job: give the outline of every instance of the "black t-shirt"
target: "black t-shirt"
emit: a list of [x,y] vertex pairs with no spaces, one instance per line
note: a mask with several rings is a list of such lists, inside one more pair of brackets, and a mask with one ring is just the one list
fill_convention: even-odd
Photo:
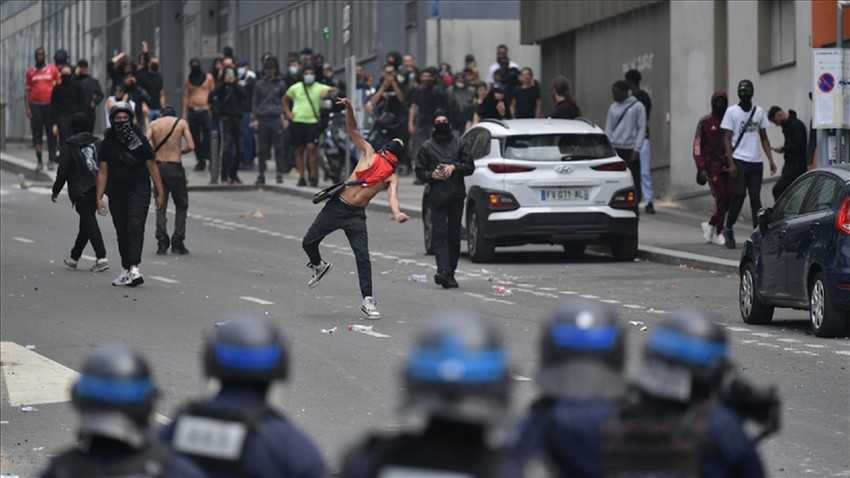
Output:
[[416,104],[418,109],[417,112],[418,117],[417,122],[420,127],[433,125],[434,117],[435,112],[439,109],[448,110],[445,96],[439,87],[432,85],[428,88],[421,87],[415,90],[413,97],[413,104]]
[[551,116],[552,118],[563,119],[574,119],[578,116],[578,112],[574,105],[567,100],[563,100],[557,103],[554,111]]
[[143,145],[131,151],[122,145],[114,134],[110,134],[102,142],[98,156],[99,162],[106,162],[108,166],[108,174],[106,194],[111,197],[124,197],[138,193],[145,193],[150,194],[151,190],[150,176],[145,161],[155,159],[155,154],[150,144],[144,136],[139,135]]
[[163,107],[160,103],[160,93],[163,88],[163,81],[161,75],[152,73],[144,69],[136,74],[137,85],[146,91],[149,97],[147,102],[150,109],[160,109]]
[[540,97],[540,91],[539,86],[535,83],[529,88],[518,87],[513,90],[513,96],[516,102],[515,109],[515,118],[534,118],[535,116],[537,101]]

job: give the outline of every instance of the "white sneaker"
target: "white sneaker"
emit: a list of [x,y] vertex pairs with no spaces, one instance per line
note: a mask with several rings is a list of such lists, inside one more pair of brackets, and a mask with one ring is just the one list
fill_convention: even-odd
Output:
[[703,237],[706,243],[712,243],[714,239],[715,235],[715,228],[707,222],[701,222],[701,226],[703,233]]
[[77,261],[69,257],[65,257],[64,259],[63,257],[63,263],[70,269],[77,269]]
[[112,283],[113,286],[128,286],[131,282],[130,271],[126,269],[122,269],[122,271],[117,279],[113,280]]
[[96,260],[95,264],[89,269],[93,272],[101,272],[106,270],[109,269],[109,263],[107,259],[105,258],[101,258]]
[[717,245],[724,246],[726,243],[725,238],[723,234],[720,234],[716,235],[712,242]]
[[313,270],[313,274],[311,278],[308,282],[308,287],[312,288],[316,287],[325,274],[332,268],[332,264],[322,260],[319,265],[315,266],[311,264],[307,266]]
[[380,319],[381,315],[376,308],[376,302],[373,297],[368,296],[363,299],[361,306],[361,310],[365,315],[367,319]]
[[126,285],[133,287],[135,287],[144,283],[144,279],[138,267],[132,267],[129,272],[130,282]]

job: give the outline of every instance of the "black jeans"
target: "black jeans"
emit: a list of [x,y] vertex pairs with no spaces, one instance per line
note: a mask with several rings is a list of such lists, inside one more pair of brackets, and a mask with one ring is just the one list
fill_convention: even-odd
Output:
[[735,179],[735,190],[730,205],[726,220],[726,228],[731,230],[736,222],[742,208],[745,197],[749,194],[753,225],[753,227],[757,227],[757,214],[761,206],[760,194],[763,172],[763,162],[753,163],[735,159],[734,162],[737,169],[737,175]]
[[[183,245],[185,238],[187,209],[188,211],[188,194],[184,167],[180,163],[168,162],[157,162],[163,186],[164,203],[162,208],[156,212],[156,237],[159,247],[164,248]],[[168,203],[169,195],[173,198],[176,209],[174,231],[170,240],[167,230],[167,223],[166,210]]]
[[327,235],[339,229],[344,231],[355,256],[361,293],[362,297],[372,296],[372,281],[371,264],[368,247],[368,236],[365,209],[344,203],[339,196],[330,198],[309,229],[302,241],[302,246],[312,264],[320,264],[321,260],[319,245]]
[[444,207],[430,206],[431,215],[433,247],[438,271],[453,276],[456,269],[460,253],[460,237],[461,221],[465,198],[451,199]]
[[86,245],[90,241],[95,253],[97,259],[102,259],[106,257],[106,251],[100,228],[99,227],[96,216],[96,199],[95,188],[93,187],[78,198],[74,205],[79,217],[79,230],[73,247],[70,256],[75,261],[79,260]]
[[[221,116],[222,152],[224,159],[222,162],[222,169],[221,176],[224,181],[231,179],[234,181],[238,179],[238,169],[244,155],[243,147],[244,133],[241,117],[231,117]],[[235,155],[231,155],[234,145],[235,147]]]
[[260,176],[264,176],[266,169],[266,162],[271,156],[271,149],[273,146],[275,153],[276,174],[282,174],[284,169],[284,131],[280,116],[258,117],[257,145],[258,157],[258,171]]
[[191,134],[195,145],[195,154],[197,162],[199,166],[205,166],[211,155],[211,139],[210,120],[209,113],[204,109],[187,108],[187,117]]
[[146,221],[151,198],[151,189],[147,188],[138,188],[126,196],[109,197],[109,205],[116,232],[120,256],[123,269],[128,269],[133,265],[139,265],[141,261]]
[[34,145],[41,145],[43,141],[43,134],[46,132],[48,148],[48,161],[53,162],[55,158],[57,146],[57,140],[52,131],[52,114],[50,104],[30,103],[30,108],[32,115],[30,122],[32,134],[32,141]]

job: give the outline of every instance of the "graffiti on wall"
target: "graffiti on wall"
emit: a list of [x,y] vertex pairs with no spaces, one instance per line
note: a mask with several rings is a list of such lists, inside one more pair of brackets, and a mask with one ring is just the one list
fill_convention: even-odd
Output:
[[644,78],[640,85],[642,90],[646,91],[652,97],[652,89],[646,80],[646,75],[645,71],[653,69],[653,63],[654,53],[650,52],[645,54],[637,55],[629,60],[622,62],[622,70],[623,74],[632,69],[637,70],[642,73]]

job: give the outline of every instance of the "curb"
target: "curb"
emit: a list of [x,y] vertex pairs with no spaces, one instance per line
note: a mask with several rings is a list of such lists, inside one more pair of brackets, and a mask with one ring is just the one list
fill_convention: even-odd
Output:
[[644,245],[639,245],[638,252],[638,257],[645,260],[672,265],[681,266],[687,266],[703,270],[714,271],[725,274],[739,274],[739,263],[735,261],[698,254],[673,250],[654,246]]

